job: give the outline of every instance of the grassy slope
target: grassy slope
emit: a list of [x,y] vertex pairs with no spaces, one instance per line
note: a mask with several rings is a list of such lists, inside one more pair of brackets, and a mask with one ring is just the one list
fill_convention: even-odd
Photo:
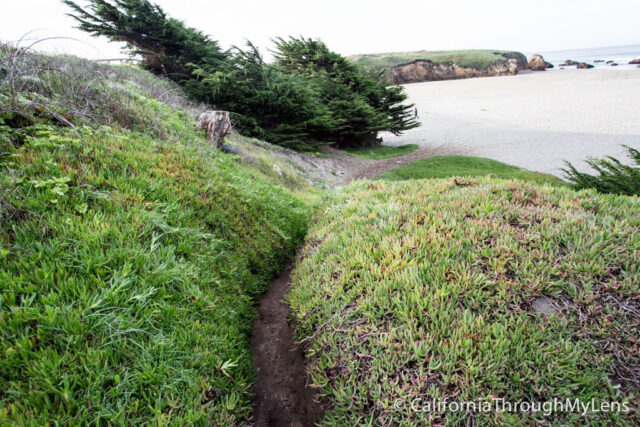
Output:
[[359,147],[348,148],[343,150],[356,157],[377,160],[400,156],[405,154],[409,154],[419,148],[419,146],[415,144],[408,144],[396,147],[392,146]]
[[494,160],[485,158],[468,156],[435,156],[410,163],[381,174],[379,178],[387,180],[399,180],[433,178],[444,178],[453,176],[468,177],[479,177],[489,175],[496,178],[509,179],[517,179],[541,184],[560,185],[566,185],[563,181],[551,175],[530,171]]
[[[120,81],[106,85],[99,81],[95,90],[122,90],[127,96],[126,122],[142,123],[135,132],[115,126],[79,127],[79,133],[41,123],[30,129],[23,143],[11,143],[9,128],[0,128],[0,355],[0,423],[59,423],[84,424],[88,422],[206,424],[231,425],[250,416],[253,374],[248,339],[254,314],[252,304],[304,237],[310,208],[293,194],[309,192],[301,179],[289,177],[295,172],[281,164],[284,176],[273,173],[272,161],[262,152],[253,167],[211,148],[202,133],[194,131],[195,120],[186,110],[160,102],[139,84]],[[134,69],[132,73],[152,82],[154,78]],[[106,76],[117,80],[117,68]]]
[[[335,404],[323,422],[332,425],[376,424],[385,425],[464,422],[465,413],[416,413],[407,406],[396,411],[393,406],[396,400],[443,398],[462,401],[496,396],[513,401],[543,401],[555,398],[629,402],[633,408],[638,403],[638,356],[640,277],[640,203],[638,199],[509,181],[481,179],[467,182],[443,180],[357,182],[336,195],[317,213],[293,277],[293,287],[289,299],[298,322],[298,338],[307,341],[312,379]],[[522,414],[493,412],[474,415],[478,424],[520,425],[543,421],[564,424],[638,424],[638,413],[618,414]],[[561,311],[547,318],[531,309],[533,299],[548,296]]]
[[503,61],[506,59],[500,54],[512,54],[518,52],[494,50],[453,50],[449,51],[424,51],[393,53],[355,55],[350,58],[353,62],[367,69],[378,70],[391,67],[402,64],[406,64],[416,60],[430,60],[436,64],[445,63],[454,63],[462,67],[468,67],[480,69],[486,69],[493,63],[497,61]]

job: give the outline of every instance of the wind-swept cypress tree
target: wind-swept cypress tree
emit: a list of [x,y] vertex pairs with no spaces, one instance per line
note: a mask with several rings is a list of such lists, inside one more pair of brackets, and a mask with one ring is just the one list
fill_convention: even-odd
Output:
[[217,105],[224,105],[227,110],[235,112],[234,121],[246,134],[293,148],[304,149],[317,144],[330,133],[333,128],[339,126],[340,122],[332,117],[327,107],[322,103],[318,94],[320,90],[311,82],[306,81],[302,76],[284,73],[265,63],[254,45],[249,42],[246,50],[234,49],[234,54],[230,62],[234,64],[228,67],[225,72],[213,72],[205,67],[195,69],[199,79],[196,89],[212,96]]
[[142,58],[142,66],[156,74],[166,76],[178,82],[192,78],[193,64],[199,66],[220,67],[229,57],[229,53],[222,50],[218,43],[196,29],[186,26],[179,20],[168,17],[160,7],[145,0],[90,0],[88,8],[83,8],[71,0],[61,0],[72,9],[76,14],[68,14],[79,22],[78,28],[96,37],[104,36],[113,41],[124,42],[131,53]]
[[94,36],[105,36],[114,41],[125,42],[131,53],[142,57],[142,66],[158,75],[163,75],[179,83],[191,98],[231,112],[235,127],[246,135],[259,137],[274,143],[296,148],[303,148],[323,142],[344,146],[357,145],[372,145],[378,143],[378,131],[389,131],[396,134],[419,125],[411,115],[412,106],[401,103],[407,98],[400,87],[387,87],[338,54],[330,51],[321,41],[302,39],[277,40],[276,65],[265,64],[256,48],[250,44],[247,50],[235,49],[223,51],[217,43],[201,32],[167,16],[161,8],[147,0],[87,0],[89,5],[85,9],[72,0],[61,0],[73,9],[71,16],[77,20],[80,28]]
[[334,119],[342,124],[332,130],[331,139],[344,146],[377,144],[379,131],[388,131],[396,135],[406,130],[419,126],[413,115],[413,105],[403,103],[407,97],[402,88],[397,86],[387,86],[378,79],[366,74],[363,70],[340,55],[329,50],[325,44],[318,40],[291,37],[286,40],[280,38],[276,39],[276,66],[285,72],[304,76],[308,80],[315,81],[320,88],[323,103],[327,105]]

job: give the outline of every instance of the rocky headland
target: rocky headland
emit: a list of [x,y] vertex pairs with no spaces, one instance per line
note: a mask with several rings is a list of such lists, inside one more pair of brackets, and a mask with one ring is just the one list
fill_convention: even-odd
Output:
[[399,84],[441,80],[461,79],[479,77],[514,75],[521,70],[528,69],[527,58],[522,53],[514,51],[474,50],[461,50],[457,51],[425,51],[356,55],[349,59],[365,68],[376,72],[381,71],[386,80]]
[[526,63],[523,65],[515,59],[509,59],[503,62],[497,62],[490,65],[485,69],[460,66],[454,63],[435,63],[430,60],[416,60],[407,64],[403,64],[390,68],[386,73],[387,79],[399,84],[408,83],[441,80],[460,79],[478,77],[513,75],[517,74],[519,70],[526,69]]
[[405,64],[401,64],[391,67],[386,70],[385,75],[388,80],[399,84],[442,80],[461,79],[477,77],[481,77],[515,75],[521,70],[528,68],[526,57],[522,54],[518,53],[512,53],[510,54],[501,54],[502,58],[493,62],[486,67],[477,67],[461,65],[454,62],[443,62],[437,63],[428,59],[418,59]]

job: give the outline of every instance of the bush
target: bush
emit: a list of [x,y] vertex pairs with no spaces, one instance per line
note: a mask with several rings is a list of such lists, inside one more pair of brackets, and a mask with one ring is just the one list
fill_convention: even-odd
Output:
[[640,151],[626,145],[625,147],[630,157],[635,165],[627,165],[610,156],[603,159],[591,159],[586,162],[599,173],[596,175],[592,175],[587,173],[579,172],[570,162],[565,162],[567,169],[563,169],[567,179],[573,183],[578,189],[593,188],[603,193],[611,193],[625,195],[640,195]]

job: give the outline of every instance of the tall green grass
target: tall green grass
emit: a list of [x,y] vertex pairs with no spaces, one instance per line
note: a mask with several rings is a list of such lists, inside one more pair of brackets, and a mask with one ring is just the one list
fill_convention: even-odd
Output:
[[[17,130],[10,111],[4,111],[5,124],[0,123],[0,403],[0,423],[36,425],[55,424],[81,425],[85,424],[234,425],[250,418],[253,376],[249,340],[256,299],[295,250],[305,233],[310,208],[292,193],[306,191],[304,181],[288,179],[289,170],[271,175],[213,148],[195,128],[191,109],[165,102],[115,69],[112,73],[102,68],[94,89],[107,96],[114,85],[128,93],[126,109],[104,110],[94,104],[90,113],[111,126],[84,125],[91,118],[71,117],[78,124],[75,130],[54,125],[28,102],[35,99],[51,111],[65,111],[59,99],[44,92],[24,92],[18,113],[30,117],[30,126]],[[109,117],[109,112],[125,111],[131,121]],[[135,123],[131,131],[122,127],[125,123]]]
[[391,170],[380,175],[379,179],[390,180],[399,180],[433,178],[445,178],[454,176],[465,177],[479,177],[488,176],[503,179],[515,179],[549,185],[560,186],[567,184],[555,176],[527,170],[491,159],[478,157],[450,155],[452,156],[435,156],[415,161]]
[[[289,300],[298,323],[297,335],[307,350],[312,381],[333,404],[322,425],[637,425],[640,421],[637,410],[640,394],[638,339],[640,332],[640,202],[636,199],[513,181],[458,179],[358,182],[337,193],[317,212],[295,271]],[[420,411],[431,399],[461,402],[497,399],[509,401],[542,402],[555,399],[627,403],[630,412],[592,412],[512,412]],[[532,307],[541,296],[558,311],[552,315],[541,314]],[[418,398],[415,411],[410,405]]]

